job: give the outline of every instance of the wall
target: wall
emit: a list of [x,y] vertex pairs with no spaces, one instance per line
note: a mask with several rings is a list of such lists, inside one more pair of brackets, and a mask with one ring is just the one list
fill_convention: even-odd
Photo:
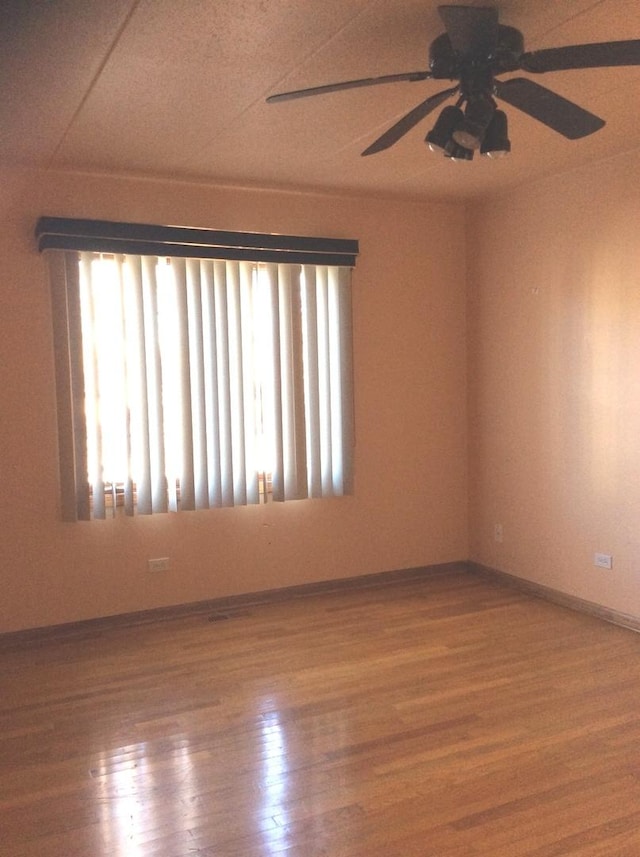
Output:
[[[469,209],[468,222],[471,511],[470,557],[476,561],[636,617],[640,615],[640,158],[635,152],[537,184]],[[594,569],[593,556],[595,551],[613,554],[613,570]],[[494,541],[494,523],[503,523],[503,543]]]
[[[466,391],[464,212],[460,206],[210,187],[195,184],[16,170],[1,174],[0,373],[0,592],[0,631],[15,630],[324,580],[464,559],[467,555]],[[38,217],[45,214],[234,229],[359,238],[361,253],[354,275],[356,430],[356,494],[346,498],[71,524],[59,521],[56,433],[49,296],[44,262],[36,250],[32,231]],[[145,571],[148,557],[170,556],[171,571],[153,576]]]

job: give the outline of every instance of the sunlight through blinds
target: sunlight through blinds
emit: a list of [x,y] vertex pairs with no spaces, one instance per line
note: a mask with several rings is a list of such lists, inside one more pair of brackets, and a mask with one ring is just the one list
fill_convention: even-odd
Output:
[[[61,443],[62,467],[74,466],[76,480],[63,479],[67,495],[73,485],[74,503],[64,498],[63,507],[77,519],[103,518],[121,509],[128,515],[260,503],[271,497],[277,501],[348,494],[352,491],[353,451],[353,412],[350,269],[346,266],[67,251],[64,265],[52,264],[54,312],[58,317],[56,351],[78,354],[79,368],[62,367],[61,434],[72,432],[72,439]],[[79,312],[69,312],[77,300]]]

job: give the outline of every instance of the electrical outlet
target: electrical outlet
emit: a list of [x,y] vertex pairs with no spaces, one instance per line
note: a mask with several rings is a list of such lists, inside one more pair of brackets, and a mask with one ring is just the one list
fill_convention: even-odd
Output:
[[503,543],[503,525],[500,523],[496,523],[494,526],[494,541],[499,543]]
[[601,553],[596,552],[594,555],[594,566],[605,569],[612,569],[612,555]]
[[151,572],[160,572],[169,570],[170,566],[170,562],[169,557],[163,557],[159,558],[148,559],[148,570]]

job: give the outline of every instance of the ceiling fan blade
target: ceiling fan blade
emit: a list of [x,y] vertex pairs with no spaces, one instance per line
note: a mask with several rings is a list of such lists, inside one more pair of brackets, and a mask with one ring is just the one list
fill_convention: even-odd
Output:
[[431,96],[419,104],[397,122],[362,152],[363,156],[374,154],[389,148],[402,137],[445,100],[458,91],[458,86],[440,92]]
[[630,40],[578,45],[539,50],[523,54],[520,58],[520,67],[525,71],[533,73],[543,73],[549,71],[604,67],[640,65],[640,40]]
[[267,103],[272,103],[339,91],[348,89],[371,86],[388,83],[407,81],[420,81],[432,78],[432,71],[416,71],[412,72],[394,74],[370,78],[347,81],[330,84],[272,95],[266,99]]
[[569,139],[577,139],[593,133],[603,127],[605,123],[602,119],[546,88],[526,78],[513,78],[503,82],[495,81],[495,94],[509,104],[541,122]]
[[485,59],[493,53],[497,45],[498,35],[498,9],[489,7],[443,5],[438,7],[438,11],[454,50],[460,56],[471,59]]

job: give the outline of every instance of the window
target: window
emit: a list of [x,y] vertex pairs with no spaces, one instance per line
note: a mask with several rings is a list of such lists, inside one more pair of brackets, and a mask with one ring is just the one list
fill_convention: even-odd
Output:
[[355,242],[309,239],[41,218],[37,231],[41,248],[50,254],[56,364],[63,517],[74,520],[107,517],[121,507],[126,514],[187,510],[352,493],[353,452],[350,277]]

